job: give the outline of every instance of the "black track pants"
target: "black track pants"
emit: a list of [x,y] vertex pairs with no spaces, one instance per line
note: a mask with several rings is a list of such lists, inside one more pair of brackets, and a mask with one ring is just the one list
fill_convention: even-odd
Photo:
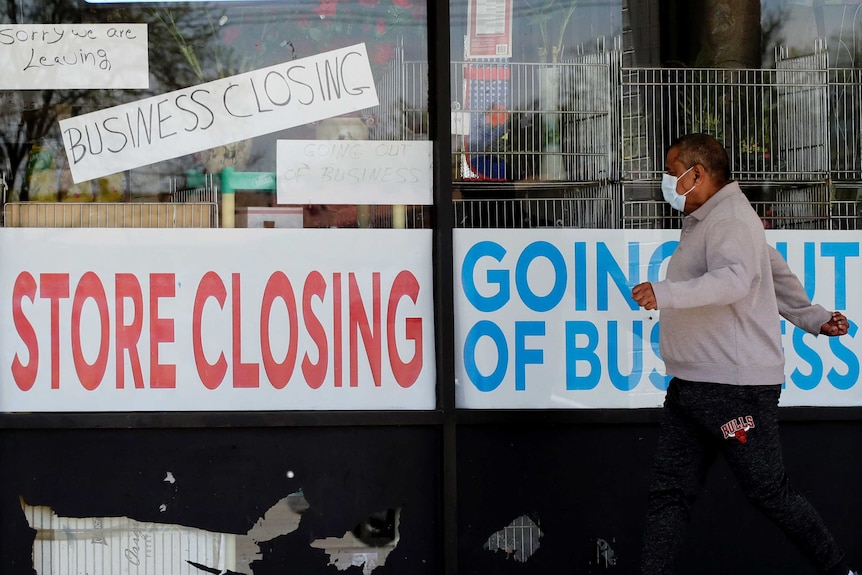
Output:
[[777,422],[780,386],[739,386],[684,381],[676,378],[670,382],[665,401],[659,441],[654,462],[654,477],[650,488],[641,567],[641,575],[670,575],[689,519],[689,508],[700,491],[709,468],[719,453],[724,456],[746,497],[781,529],[813,563],[822,574],[846,575],[848,571],[843,554],[818,514],[808,501],[792,488],[785,473]]

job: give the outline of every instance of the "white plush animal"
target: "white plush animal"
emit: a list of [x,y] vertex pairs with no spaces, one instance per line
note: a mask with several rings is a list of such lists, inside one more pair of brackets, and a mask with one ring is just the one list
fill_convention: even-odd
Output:
[[335,117],[325,119],[319,122],[316,127],[316,139],[323,140],[365,140],[369,139],[369,127],[370,119],[359,117]]

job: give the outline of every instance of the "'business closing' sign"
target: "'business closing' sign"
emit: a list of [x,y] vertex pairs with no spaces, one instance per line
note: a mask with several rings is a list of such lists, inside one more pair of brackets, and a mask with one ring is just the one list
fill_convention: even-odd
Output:
[[359,44],[353,46],[308,57],[63,120],[60,126],[73,179],[77,183],[153,163],[378,105],[378,100],[365,45]]

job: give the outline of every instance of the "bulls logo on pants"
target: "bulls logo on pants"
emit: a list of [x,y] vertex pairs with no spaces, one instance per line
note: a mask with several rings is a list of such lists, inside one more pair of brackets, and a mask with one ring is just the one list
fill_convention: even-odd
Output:
[[748,441],[747,434],[748,430],[755,427],[755,424],[752,416],[748,415],[749,416],[739,417],[730,421],[721,426],[722,433],[725,439],[733,438],[737,440],[742,444],[744,444]]

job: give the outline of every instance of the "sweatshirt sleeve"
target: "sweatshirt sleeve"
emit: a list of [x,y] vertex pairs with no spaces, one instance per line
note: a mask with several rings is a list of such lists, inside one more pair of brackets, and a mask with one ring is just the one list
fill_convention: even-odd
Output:
[[768,246],[774,286],[780,315],[795,325],[814,335],[819,334],[821,326],[831,318],[831,312],[817,304],[812,304],[803,286],[779,252],[772,245]]
[[[657,303],[659,309],[670,308],[680,309],[712,305],[729,305],[741,300],[749,293],[752,284],[761,273],[759,250],[751,248],[756,243],[748,227],[736,218],[725,218],[709,228],[705,242],[707,271],[701,275],[690,279],[674,281],[667,279],[652,284]],[[691,246],[699,250],[701,246]]]

